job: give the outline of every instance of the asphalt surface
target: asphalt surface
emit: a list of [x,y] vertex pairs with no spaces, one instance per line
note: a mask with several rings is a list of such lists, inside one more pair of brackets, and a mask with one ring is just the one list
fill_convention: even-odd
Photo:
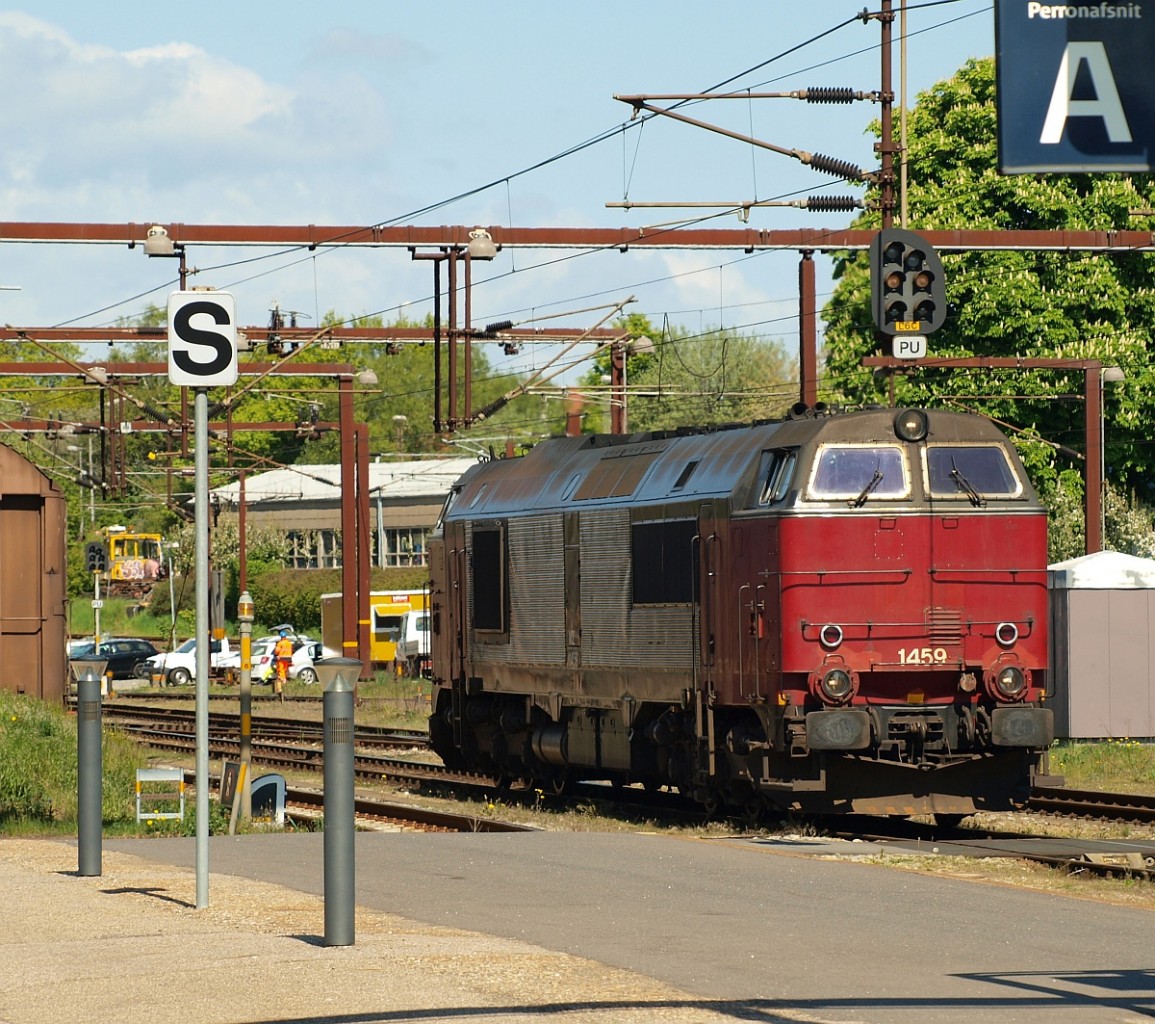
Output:
[[[976,1021],[1060,1024],[1134,1023],[1155,1018],[1155,912],[800,854],[798,847],[767,840],[701,840],[649,835],[545,832],[520,834],[359,833],[356,838],[356,895],[358,906],[421,922],[484,933],[622,968],[666,983],[742,1020],[798,1019],[886,1024],[969,1024]],[[324,896],[322,835],[213,837],[207,870]],[[193,839],[106,841],[103,848],[195,870]]]

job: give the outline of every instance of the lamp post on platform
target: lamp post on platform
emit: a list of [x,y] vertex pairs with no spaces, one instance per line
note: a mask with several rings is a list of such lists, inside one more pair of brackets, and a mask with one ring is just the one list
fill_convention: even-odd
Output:
[[240,635],[240,718],[241,804],[241,815],[243,820],[250,820],[252,811],[251,784],[251,721],[252,699],[251,676],[251,637],[254,618],[254,602],[247,589],[238,598],[237,613]]

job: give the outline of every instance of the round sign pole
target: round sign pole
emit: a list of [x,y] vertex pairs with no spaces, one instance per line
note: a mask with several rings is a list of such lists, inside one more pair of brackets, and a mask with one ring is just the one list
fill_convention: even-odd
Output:
[[210,660],[209,597],[209,493],[208,387],[233,385],[239,377],[235,304],[231,293],[211,291],[199,292],[177,291],[170,293],[168,304],[168,344],[170,384],[194,388],[195,563],[196,777],[196,907],[200,909],[208,906],[209,796],[208,717],[208,691]]
[[195,477],[195,521],[196,709],[196,906],[199,910],[208,906],[209,803],[208,694],[210,648],[209,631],[209,529],[208,473],[209,455],[208,430],[208,394],[206,388],[196,388],[194,401]]

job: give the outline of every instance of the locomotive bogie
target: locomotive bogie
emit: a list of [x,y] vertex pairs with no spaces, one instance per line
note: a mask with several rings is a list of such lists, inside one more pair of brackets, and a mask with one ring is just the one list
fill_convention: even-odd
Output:
[[525,457],[480,465],[458,481],[431,543],[435,699],[430,738],[447,761],[554,788],[577,776],[676,788],[705,802],[801,810],[955,814],[1020,802],[1054,733],[1051,712],[1042,706],[1047,670],[1046,519],[1009,444],[988,423],[960,414],[880,410],[723,430],[547,441]]

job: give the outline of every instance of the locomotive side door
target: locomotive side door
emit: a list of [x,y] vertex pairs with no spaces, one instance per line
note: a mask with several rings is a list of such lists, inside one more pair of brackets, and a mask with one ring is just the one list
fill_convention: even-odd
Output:
[[697,637],[699,648],[695,662],[695,686],[694,699],[699,756],[698,768],[712,776],[716,773],[714,712],[716,660],[724,615],[722,586],[723,574],[723,534],[725,509],[719,510],[714,503],[705,503],[699,506],[698,525],[698,624]]

